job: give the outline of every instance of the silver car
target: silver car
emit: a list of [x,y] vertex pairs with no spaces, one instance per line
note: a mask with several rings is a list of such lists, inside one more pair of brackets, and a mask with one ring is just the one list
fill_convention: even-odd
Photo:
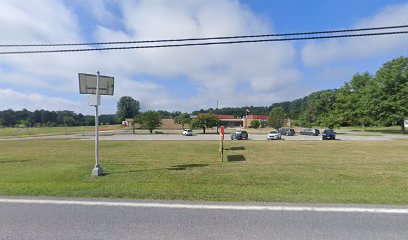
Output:
[[270,131],[267,136],[267,140],[277,140],[281,139],[281,133],[280,133],[277,131]]
[[187,136],[193,136],[193,131],[190,129],[185,129],[182,133],[182,135]]

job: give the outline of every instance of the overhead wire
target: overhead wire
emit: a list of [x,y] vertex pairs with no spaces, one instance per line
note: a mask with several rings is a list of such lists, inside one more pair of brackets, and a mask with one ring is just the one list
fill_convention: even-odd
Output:
[[[30,54],[53,53],[82,52],[98,51],[119,50],[139,49],[164,48],[198,46],[221,45],[247,43],[273,42],[294,41],[320,39],[349,38],[354,37],[381,36],[388,35],[407,34],[408,31],[377,32],[371,33],[367,33],[336,35],[313,36],[286,38],[269,38],[245,40],[223,41],[207,41],[210,40],[231,39],[260,37],[261,36],[281,36],[306,35],[326,33],[353,32],[357,31],[378,30],[402,28],[407,28],[408,25],[398,25],[400,26],[379,27],[375,28],[357,29],[339,30],[315,32],[301,33],[275,34],[262,35],[240,36],[225,37],[203,38],[179,39],[162,40],[140,41],[133,41],[132,44],[141,43],[179,42],[190,41],[202,41],[200,42],[194,42],[173,44],[126,46],[110,47],[88,48],[62,49],[29,50],[11,51],[0,51],[0,55],[21,54]],[[122,44],[130,44],[130,42],[106,42],[102,43],[96,43],[92,44],[80,43],[73,45],[58,45],[54,44],[53,46],[79,46],[78,44],[85,45]],[[50,44],[44,44],[39,47],[50,47]],[[0,45],[3,47],[11,45]],[[28,47],[30,45],[23,45],[24,47]]]
[[152,43],[173,42],[196,41],[220,40],[233,39],[255,38],[276,37],[294,36],[303,35],[334,34],[335,33],[356,32],[367,31],[384,30],[391,29],[408,28],[408,25],[396,25],[392,26],[375,27],[365,28],[347,29],[333,30],[323,31],[301,32],[288,33],[268,34],[248,35],[226,36],[215,37],[193,38],[167,39],[153,40],[126,41],[95,42],[83,43],[65,43],[43,44],[0,44],[0,47],[45,47],[68,46],[81,46],[104,45],[134,44]]

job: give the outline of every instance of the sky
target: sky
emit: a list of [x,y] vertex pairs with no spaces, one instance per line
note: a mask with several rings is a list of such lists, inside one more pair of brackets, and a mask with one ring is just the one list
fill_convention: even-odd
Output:
[[[297,99],[319,90],[339,88],[355,74],[367,71],[372,74],[386,62],[394,58],[408,55],[408,34],[377,37],[241,44],[174,48],[166,48],[87,52],[9,55],[0,55],[0,110],[10,109],[19,110],[23,109],[70,110],[78,113],[93,114],[94,108],[88,105],[87,96],[79,94],[78,73],[100,74],[115,77],[115,96],[103,96],[100,113],[115,113],[117,101],[123,96],[130,96],[139,101],[142,111],[161,110],[189,112],[200,109],[215,108],[218,100],[219,107],[260,106],[269,106],[273,103]],[[123,41],[207,37],[300,32],[398,25],[408,25],[408,1],[386,0],[318,0],[303,1],[229,0],[29,0],[1,0],[0,5],[0,44],[84,43],[89,42]],[[22,48],[1,47],[0,51],[22,50]]]

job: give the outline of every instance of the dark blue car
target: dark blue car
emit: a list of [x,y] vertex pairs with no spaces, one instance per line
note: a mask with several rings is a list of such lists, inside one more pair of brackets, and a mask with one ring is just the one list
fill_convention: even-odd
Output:
[[336,136],[336,133],[332,130],[324,130],[322,134],[322,140],[335,140]]

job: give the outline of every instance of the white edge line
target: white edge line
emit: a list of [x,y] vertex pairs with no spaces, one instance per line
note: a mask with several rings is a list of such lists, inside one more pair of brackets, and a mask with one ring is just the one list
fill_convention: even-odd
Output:
[[280,211],[303,212],[336,212],[359,213],[379,213],[402,214],[408,214],[408,208],[372,208],[350,207],[322,207],[300,206],[248,206],[230,205],[226,205],[184,204],[149,203],[121,202],[88,201],[66,200],[47,200],[25,199],[0,199],[0,203],[36,204],[68,205],[97,206],[126,207],[160,208],[183,209],[194,209],[217,210],[230,210],[253,211]]

